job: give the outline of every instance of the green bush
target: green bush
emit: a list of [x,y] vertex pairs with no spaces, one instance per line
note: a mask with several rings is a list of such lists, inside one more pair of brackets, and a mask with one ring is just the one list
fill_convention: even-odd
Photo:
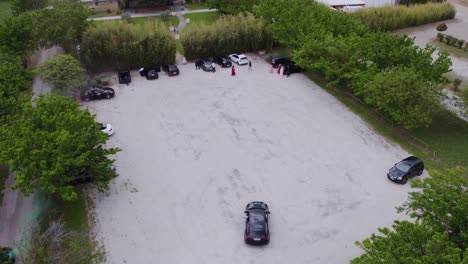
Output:
[[458,39],[456,43],[456,46],[460,48],[462,48],[464,43],[466,42],[462,39]]
[[190,60],[197,58],[217,56],[237,52],[243,52],[256,51],[271,48],[272,37],[263,20],[256,18],[251,14],[246,14],[240,14],[236,16],[224,16],[211,25],[199,24],[185,28],[181,35],[181,42],[183,46],[185,57]]
[[443,42],[445,37],[445,35],[441,33],[438,33],[437,35],[437,39],[441,42]]
[[386,31],[431,23],[442,20],[451,19],[455,17],[456,11],[452,5],[444,3],[433,3],[429,4],[425,4],[409,6],[388,6],[377,8],[370,8],[362,9],[350,14],[365,23],[367,23],[372,30],[382,30]]
[[161,63],[175,63],[176,43],[174,37],[164,25],[157,23],[153,23],[147,22],[143,25],[134,25],[123,22],[115,23],[115,21],[100,24],[87,30],[83,35],[81,47],[81,57],[84,64],[90,71],[126,69],[130,69],[149,66],[156,62]]
[[447,26],[445,23],[442,23],[440,24],[436,27],[437,32],[438,31],[446,31],[448,27]]

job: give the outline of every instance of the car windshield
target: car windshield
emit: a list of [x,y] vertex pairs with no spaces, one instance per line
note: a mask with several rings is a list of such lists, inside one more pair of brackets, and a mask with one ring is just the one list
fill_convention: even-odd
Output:
[[107,124],[103,123],[101,123],[100,126],[101,126],[101,130],[106,129],[107,128]]
[[402,161],[402,162],[397,163],[396,166],[397,169],[403,172],[408,172],[410,168],[410,167],[407,163]]
[[250,229],[256,231],[260,231],[264,229],[265,217],[264,219],[263,211],[261,210],[254,210],[250,212]]

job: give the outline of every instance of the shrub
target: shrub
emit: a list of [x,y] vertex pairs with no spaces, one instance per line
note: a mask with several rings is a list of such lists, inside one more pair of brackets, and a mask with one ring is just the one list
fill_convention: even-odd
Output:
[[112,13],[112,10],[108,9],[105,11],[109,14]]
[[413,26],[417,26],[442,20],[450,19],[454,17],[456,12],[452,5],[443,3],[433,3],[429,4],[425,4],[409,6],[388,6],[376,8],[370,8],[362,9],[350,14],[365,23],[367,23],[372,30],[382,30],[386,31]]
[[96,12],[94,8],[91,8],[90,11],[91,14],[94,15],[96,14]]
[[122,13],[121,17],[122,21],[126,22],[127,23],[131,23],[131,17],[130,13],[126,12]]
[[441,33],[438,33],[437,35],[437,39],[441,42],[443,42],[445,37],[445,35]]
[[170,17],[170,13],[171,15],[170,11],[166,10],[166,11],[161,12],[160,16],[162,21],[168,21]]
[[187,59],[191,59],[223,55],[236,52],[241,52],[256,51],[270,48],[272,41],[271,35],[265,23],[262,19],[255,18],[252,14],[240,14],[236,16],[224,16],[211,25],[199,24],[185,28],[181,36],[181,40],[184,50],[184,54]]
[[436,27],[437,32],[438,31],[446,31],[448,27],[447,26],[445,23],[442,23],[440,24]]
[[457,40],[455,45],[460,48],[462,48],[464,43],[466,42],[462,39],[459,39]]
[[89,29],[83,34],[81,48],[81,57],[85,66],[92,71],[105,70],[130,69],[150,66],[156,61],[162,64],[169,64],[175,62],[176,45],[174,37],[162,23],[147,22],[143,25],[135,25],[122,22],[117,23],[113,22],[106,22],[95,27]]
[[465,42],[464,45],[464,50],[467,51],[468,49],[468,42]]

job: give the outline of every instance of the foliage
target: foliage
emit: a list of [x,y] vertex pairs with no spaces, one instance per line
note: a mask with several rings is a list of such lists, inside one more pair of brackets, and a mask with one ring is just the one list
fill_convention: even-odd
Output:
[[352,16],[369,25],[372,30],[379,30],[388,31],[408,27],[421,25],[431,23],[442,20],[451,19],[455,17],[456,11],[452,5],[444,3],[431,3],[429,4],[425,4],[409,6],[387,6],[381,7],[360,9],[350,14]]
[[0,45],[22,57],[26,57],[30,53],[39,48],[48,48],[54,45],[59,45],[67,49],[71,49],[80,38],[82,33],[87,27],[87,19],[89,12],[80,2],[71,0],[60,1],[58,0],[50,3],[54,8],[41,9],[36,11],[25,12],[18,15],[7,18],[0,26]]
[[259,5],[255,12],[259,16],[263,18],[269,23],[274,40],[283,45],[293,49],[299,48],[306,42],[313,40],[321,41],[329,35],[333,36],[344,36],[353,33],[360,35],[368,31],[367,26],[354,19],[347,14],[340,12],[333,11],[327,6],[312,0],[306,0],[302,1],[296,0],[289,1],[283,0],[263,0]]
[[269,31],[267,30],[265,22],[261,19],[256,18],[251,14],[240,14],[236,16],[224,16],[217,20],[214,24],[210,25],[201,24],[196,26],[188,27],[182,31],[180,39],[184,50],[184,54],[187,59],[191,59],[224,55],[231,53],[238,52],[257,51],[263,49],[269,49],[271,46],[271,36]]
[[108,188],[108,182],[114,175],[109,173],[109,167],[113,161],[106,156],[115,153],[119,150],[114,148],[106,149],[104,145],[108,136],[100,132],[98,125],[88,110],[81,110],[78,102],[58,95],[41,96],[35,100],[35,106],[30,102],[26,102],[21,105],[22,113],[16,120],[0,128],[0,163],[8,164],[15,175],[16,184],[12,188],[19,189],[25,195],[31,194],[38,188],[48,193],[56,194],[65,200],[73,200],[77,198],[76,187],[70,186],[70,182],[81,169],[86,168],[94,177],[94,181],[101,191]]
[[[333,37],[330,33],[323,40],[311,39],[299,49],[293,52],[293,57],[297,64],[303,67],[319,71],[330,81],[329,85],[340,84],[346,85],[353,89],[354,93],[362,98],[366,103],[376,107],[396,122],[407,128],[413,128],[430,124],[432,115],[438,108],[438,95],[444,84],[448,82],[444,75],[448,71],[451,64],[447,54],[441,52],[435,61],[432,56],[436,49],[429,46],[421,48],[414,45],[414,40],[403,35],[395,35],[383,32],[376,32],[359,36],[355,34],[345,36]],[[414,76],[406,76],[410,71]]]
[[11,0],[12,4],[11,8],[14,15],[18,15],[24,12],[36,10],[46,7],[48,0]]
[[37,67],[36,71],[39,76],[47,83],[51,85],[55,90],[65,94],[77,90],[84,79],[83,78],[84,69],[81,68],[79,61],[70,55],[65,55],[59,54],[51,57],[43,64]]
[[236,15],[243,12],[252,12],[255,6],[256,5],[262,1],[256,0],[207,0],[207,3],[210,9],[211,8],[217,9],[221,12],[227,14]]
[[17,261],[21,263],[41,264],[44,263],[54,264],[63,263],[97,263],[94,261],[99,260],[99,254],[91,254],[94,245],[89,240],[86,233],[67,230],[62,220],[59,219],[51,221],[45,230],[41,230],[39,225],[31,225],[24,231],[22,240],[17,246],[18,251]]
[[20,103],[25,100],[22,92],[26,91],[31,81],[31,73],[26,69],[22,65],[19,57],[6,53],[0,52],[0,125],[12,119],[14,114],[19,110],[18,107]]
[[176,45],[175,40],[168,28],[159,23],[146,23],[143,25],[134,25],[123,22],[117,23],[110,22],[106,23],[101,23],[95,27],[89,29],[84,33],[81,46],[81,56],[82,60],[88,69],[96,71],[106,69],[128,69],[140,67],[146,67],[158,62],[162,64],[175,62]]
[[441,31],[446,31],[448,28],[446,24],[444,23],[440,23],[436,28],[436,30],[440,32]]
[[398,263],[463,263],[466,255],[466,248],[468,241],[466,214],[468,210],[468,197],[466,193],[468,186],[468,175],[466,170],[462,169],[433,173],[431,177],[422,181],[418,180],[413,181],[412,186],[422,191],[410,192],[408,201],[402,206],[398,210],[409,214],[416,222],[412,223],[405,221],[394,221],[393,230],[386,228],[380,228],[379,232],[383,235],[373,235],[361,242],[355,243],[365,251],[363,255],[352,260],[351,264]]

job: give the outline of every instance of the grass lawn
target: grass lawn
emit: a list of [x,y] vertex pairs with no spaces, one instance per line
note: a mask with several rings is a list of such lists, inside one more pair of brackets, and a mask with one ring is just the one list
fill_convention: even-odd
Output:
[[190,19],[190,22],[188,26],[191,24],[203,23],[208,24],[212,24],[222,15],[218,12],[201,12],[203,13],[199,13],[185,14],[184,17]]
[[177,38],[176,43],[176,48],[177,52],[181,54],[182,55],[184,55],[184,50],[182,45],[179,38],[178,40]]
[[[375,113],[371,107],[362,104],[349,95],[343,88],[331,87],[325,87],[326,81],[318,74],[310,71],[305,74],[328,92],[334,96],[351,110],[358,115],[370,125],[375,131],[384,136],[397,143],[407,151],[423,159],[429,171],[460,166],[468,167],[468,123],[460,119],[447,110],[442,110],[434,115],[432,124],[426,128],[420,128],[413,131],[410,134],[430,145],[429,150],[427,150],[420,144],[414,143],[411,137],[406,135],[401,128],[395,127]],[[434,153],[437,158],[434,161]]]
[[205,9],[209,9],[209,6],[207,2],[203,2],[201,3],[186,3],[185,5],[187,9],[194,10]]
[[100,12],[95,12],[95,14],[90,15],[89,18],[96,18],[112,16],[121,16],[115,12],[113,12],[109,13],[105,11],[98,11]]
[[[143,25],[146,21],[158,21],[158,22],[162,21],[160,16],[154,16],[152,17],[143,17],[131,18],[132,23],[139,25]],[[164,21],[165,24],[169,26],[178,26],[179,22],[179,20],[177,16],[170,16],[168,21]],[[114,20],[94,21],[92,22],[97,24],[102,23],[109,22],[118,23],[122,21],[119,19],[114,19]]]
[[11,4],[9,0],[0,0],[0,22],[4,21],[2,20],[9,16],[11,12],[10,8]]
[[463,49],[455,47],[439,41],[437,40],[433,40],[432,39],[431,44],[439,48],[440,50],[448,52],[451,55],[462,58],[468,59],[468,51],[466,51]]

